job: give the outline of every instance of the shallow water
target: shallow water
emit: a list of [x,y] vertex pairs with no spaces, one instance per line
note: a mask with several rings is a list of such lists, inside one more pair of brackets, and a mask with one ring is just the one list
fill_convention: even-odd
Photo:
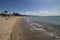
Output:
[[[50,24],[51,25],[51,23],[48,22],[48,23],[45,20],[44,21],[41,19],[41,21],[40,20],[38,20],[38,18],[35,17],[32,17],[32,18],[31,17],[25,17],[24,19],[22,19],[22,21],[20,23],[22,29],[22,28],[24,33],[23,33],[26,38],[26,40],[60,40],[60,34],[57,33],[55,30],[52,30],[53,28],[56,29],[53,27],[50,28],[50,26],[46,24]],[[40,18],[40,17],[39,17]],[[44,22],[45,21],[45,22]],[[52,25],[53,26],[53,25]],[[47,27],[46,26],[47,26]],[[52,28],[52,29],[51,28]],[[52,30],[52,31],[51,30]]]
[[27,16],[26,18],[30,20],[34,23],[45,25],[54,29],[56,29],[60,31],[60,16]]

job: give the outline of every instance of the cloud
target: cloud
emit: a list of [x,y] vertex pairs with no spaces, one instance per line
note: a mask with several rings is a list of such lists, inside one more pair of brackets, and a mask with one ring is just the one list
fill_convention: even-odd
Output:
[[48,15],[48,11],[46,10],[38,12],[42,15],[40,16],[44,16]]
[[27,11],[20,14],[29,15],[34,15],[32,11]]
[[42,16],[59,16],[60,14],[60,12],[55,11],[57,10],[53,11],[44,10],[36,12],[31,11],[27,11],[23,13],[20,13],[26,15],[31,15]]
[[42,11],[35,12],[29,11],[27,11],[23,13],[20,14],[30,15],[33,15],[40,16],[48,14],[48,11],[46,10]]
[[27,11],[26,14],[29,15],[36,15],[40,16],[40,13],[39,12]]
[[28,15],[32,15],[34,13],[30,11],[27,11],[26,14]]

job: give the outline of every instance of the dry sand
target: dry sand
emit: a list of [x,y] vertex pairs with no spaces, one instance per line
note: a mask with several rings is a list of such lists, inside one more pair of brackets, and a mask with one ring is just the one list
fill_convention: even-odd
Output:
[[23,17],[18,17],[14,16],[10,17],[1,17],[0,15],[0,40],[25,40],[23,36],[22,31],[19,27],[19,24],[18,26],[20,19]]

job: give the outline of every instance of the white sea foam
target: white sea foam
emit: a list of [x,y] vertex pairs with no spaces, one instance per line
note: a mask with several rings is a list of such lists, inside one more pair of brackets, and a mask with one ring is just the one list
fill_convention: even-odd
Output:
[[[38,24],[39,23],[34,23],[29,20],[29,18],[26,18],[26,21],[30,23],[29,24],[32,28],[29,29],[32,30],[37,30],[44,33],[45,35],[53,37],[55,36],[56,38],[60,39],[59,35],[58,37],[55,33],[51,32],[50,32],[47,30],[42,28],[43,26]],[[37,28],[36,26],[33,25],[36,25],[40,27],[41,27],[41,28]]]
[[43,26],[37,23],[33,23],[36,25],[40,27],[44,27]]
[[59,39],[60,39],[60,37],[56,35],[54,36]]

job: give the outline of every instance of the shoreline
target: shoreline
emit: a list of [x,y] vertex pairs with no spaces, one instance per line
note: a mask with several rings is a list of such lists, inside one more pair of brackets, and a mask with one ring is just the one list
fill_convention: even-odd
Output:
[[[28,19],[23,19],[20,23],[21,26],[24,31],[24,35],[26,38],[26,40],[33,40],[31,39],[35,40],[39,39],[37,40],[46,40],[50,39],[48,40],[53,40],[55,36],[55,39],[60,39],[60,37],[55,34],[50,28],[46,27],[42,28],[44,27],[41,27],[41,25],[34,23],[33,23]],[[39,26],[38,27],[38,25],[39,25]],[[42,24],[42,26],[43,26],[43,25]]]
[[[0,25],[0,40],[53,40],[54,39],[54,35],[56,40],[56,37],[60,38],[53,33],[51,31],[51,34],[48,30],[50,29],[40,27],[43,26],[35,23],[33,23],[29,20],[23,17],[19,16],[11,16],[10,18],[6,17],[1,17],[0,15],[0,22],[1,20]],[[38,25],[39,25],[39,26],[38,27]],[[47,30],[46,31],[46,29],[47,29]]]

